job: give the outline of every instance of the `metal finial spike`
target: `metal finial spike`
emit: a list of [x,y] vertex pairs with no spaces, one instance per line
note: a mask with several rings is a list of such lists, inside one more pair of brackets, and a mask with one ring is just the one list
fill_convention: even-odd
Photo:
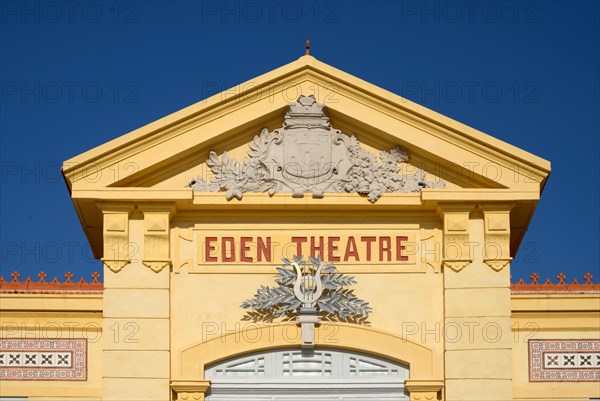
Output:
[[306,55],[310,55],[310,40],[306,40]]

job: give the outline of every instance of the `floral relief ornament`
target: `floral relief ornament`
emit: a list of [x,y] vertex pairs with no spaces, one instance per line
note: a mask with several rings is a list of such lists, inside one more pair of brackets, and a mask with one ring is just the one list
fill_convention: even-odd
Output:
[[409,153],[397,146],[388,151],[381,150],[378,157],[364,149],[355,136],[350,136],[332,128],[329,119],[324,112],[324,106],[316,102],[313,95],[300,97],[297,102],[289,105],[284,120],[283,127],[270,132],[266,128],[249,143],[248,156],[241,163],[224,152],[220,157],[212,150],[206,163],[214,175],[208,182],[200,176],[186,185],[198,192],[215,192],[226,191],[227,200],[234,198],[241,200],[245,192],[267,192],[271,196],[279,192],[291,192],[293,197],[302,197],[307,192],[318,198],[324,196],[325,192],[356,193],[366,196],[374,204],[385,192],[418,192],[425,187],[445,187],[443,180],[425,181],[425,172],[419,168],[414,174],[403,174],[399,164],[408,161]]

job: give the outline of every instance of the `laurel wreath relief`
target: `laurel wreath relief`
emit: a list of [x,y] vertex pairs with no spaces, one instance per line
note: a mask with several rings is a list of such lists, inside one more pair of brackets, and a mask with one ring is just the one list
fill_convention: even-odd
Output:
[[[334,265],[311,256],[306,260],[301,256],[294,256],[292,261],[286,258],[282,259],[283,265],[277,268],[278,273],[275,277],[276,287],[262,286],[258,289],[253,297],[244,301],[240,306],[248,311],[242,320],[263,321],[272,322],[275,318],[294,319],[302,305],[293,291],[299,275],[295,268],[294,264],[300,267],[306,275],[313,279],[322,263],[326,264],[321,270],[321,282],[324,289],[315,306],[322,320],[364,324],[368,324],[367,319],[372,310],[369,303],[357,297],[349,287],[356,283],[354,277],[340,273]],[[309,290],[301,286],[301,291]]]

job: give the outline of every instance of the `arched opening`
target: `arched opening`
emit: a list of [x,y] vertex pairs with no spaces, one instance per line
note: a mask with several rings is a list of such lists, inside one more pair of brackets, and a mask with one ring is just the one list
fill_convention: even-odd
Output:
[[374,399],[382,401],[397,401],[409,399],[405,392],[404,384],[409,375],[409,367],[403,364],[373,355],[340,349],[322,348],[307,350],[283,348],[245,354],[206,366],[205,378],[211,381],[211,386],[206,398],[207,401],[288,401],[308,398],[312,401],[355,401],[367,399]]
[[[424,399],[436,399],[443,386],[443,381],[439,379],[441,368],[434,365],[435,358],[432,350],[406,339],[368,327],[341,323],[333,325],[322,324],[316,328],[316,351],[339,351],[343,353],[361,355],[373,361],[381,361],[406,368],[410,370],[410,378],[404,381],[403,386],[412,394],[417,394]],[[192,394],[202,399],[215,381],[207,371],[224,363],[235,361],[253,354],[288,351],[302,352],[298,338],[288,335],[296,327],[289,324],[262,326],[255,325],[245,330],[230,333],[191,345],[180,351],[179,361],[176,362],[176,374],[170,383],[175,394],[187,394],[185,400]],[[390,396],[361,394],[358,398],[353,395],[346,395],[353,398],[337,398],[337,400],[354,401],[369,399],[390,401],[408,399],[401,391],[402,383],[401,379],[391,378],[392,383],[385,383],[386,379],[379,382],[379,389],[388,386],[394,388],[394,395]],[[298,395],[285,398],[269,398],[259,395],[247,400],[256,401],[275,400],[298,401]],[[305,397],[313,401],[327,401],[336,399],[331,397],[331,393],[318,396]],[[343,387],[326,383],[325,387],[335,392]],[[219,400],[217,392],[211,392],[212,401]],[[246,382],[252,383],[257,380],[246,376]],[[238,391],[245,396],[248,386]],[[300,379],[299,383],[308,383],[309,378]],[[230,400],[245,400],[228,395]],[[349,381],[358,382],[356,376]],[[310,388],[306,384],[298,387]],[[236,386],[230,382],[229,387]],[[227,386],[224,382],[222,388]]]

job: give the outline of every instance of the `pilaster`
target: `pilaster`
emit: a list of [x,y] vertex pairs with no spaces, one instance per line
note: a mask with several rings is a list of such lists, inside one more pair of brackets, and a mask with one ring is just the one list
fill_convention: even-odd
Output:
[[[127,265],[120,269],[112,269],[106,263],[104,285],[104,303],[103,400],[169,400],[171,396],[169,387],[170,375],[170,269],[169,240],[170,220],[175,209],[172,205],[155,203],[157,204],[138,204],[128,212],[125,230],[118,231],[127,233]],[[104,232],[112,236],[111,232],[105,228]],[[121,234],[119,241],[123,241],[125,236]],[[114,240],[104,238],[106,243]]]
[[[512,400],[512,355],[510,285],[509,261],[510,205],[496,205],[475,207],[464,224],[464,211],[451,210],[449,219],[444,215],[444,234],[448,233],[453,241],[457,240],[457,235],[461,234],[460,240],[468,243],[470,251],[466,259],[469,263],[461,269],[454,269],[449,264],[444,271],[445,317],[444,327],[445,349],[445,399],[453,401],[464,400]],[[455,224],[460,215],[460,225]]]

